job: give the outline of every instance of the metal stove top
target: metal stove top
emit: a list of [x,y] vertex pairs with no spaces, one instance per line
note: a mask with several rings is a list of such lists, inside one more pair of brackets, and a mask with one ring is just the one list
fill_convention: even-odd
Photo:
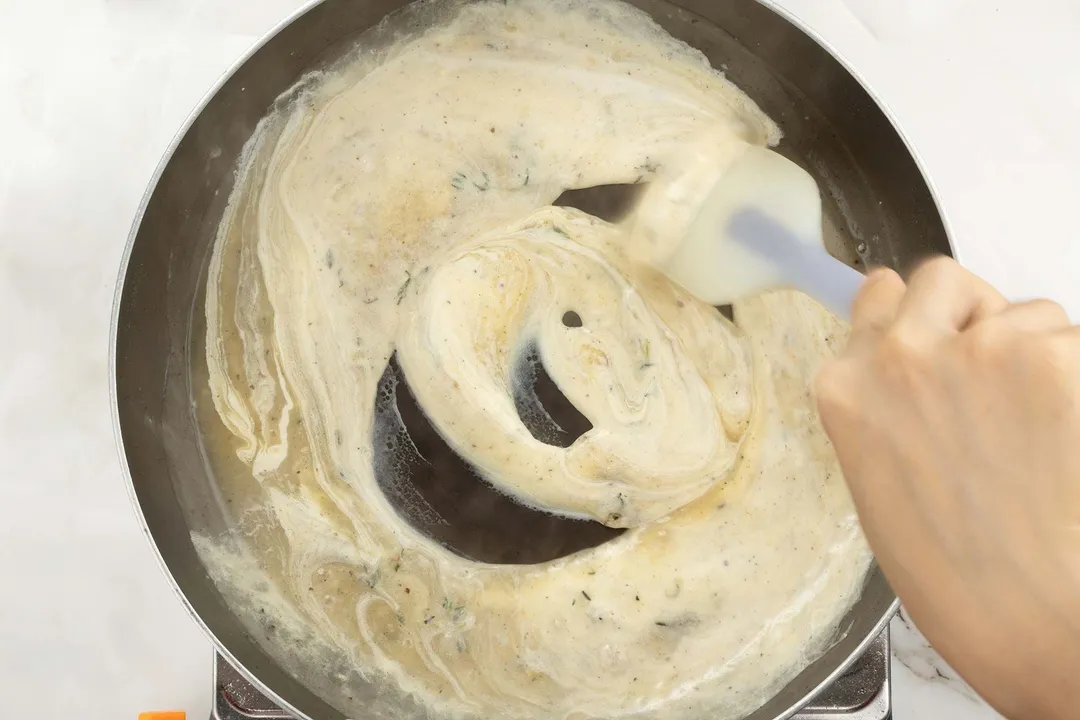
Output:
[[[885,629],[850,670],[794,717],[793,720],[887,720],[891,719],[890,648],[889,629]],[[263,695],[218,655],[215,659],[214,685],[215,701],[210,720],[295,720],[294,716],[283,711]]]

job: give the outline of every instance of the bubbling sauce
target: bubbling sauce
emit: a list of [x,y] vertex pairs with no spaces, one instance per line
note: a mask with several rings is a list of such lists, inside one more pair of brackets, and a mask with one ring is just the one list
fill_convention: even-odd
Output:
[[[346,715],[365,717],[588,718],[592,717],[735,718],[759,706],[825,649],[860,591],[871,558],[809,390],[814,371],[846,337],[846,328],[813,301],[795,292],[772,292],[736,304],[737,326],[654,271],[629,261],[625,228],[552,203],[566,189],[678,179],[686,158],[723,170],[747,145],[777,143],[778,127],[697,52],[670,37],[638,10],[610,0],[485,0],[441,5],[440,22],[308,78],[279,102],[248,145],[213,254],[206,297],[208,385],[218,431],[208,446],[236,526],[222,536],[196,536],[196,546],[225,595],[282,664]],[[416,531],[391,504],[374,475],[376,447],[397,417],[379,383],[394,354],[414,398],[442,437],[485,481],[530,507],[628,530],[599,547],[540,565],[494,565],[463,558]],[[533,438],[515,407],[513,391],[525,352],[538,352],[546,372],[593,426],[567,448]],[[678,240],[679,221],[651,229],[660,243]]]

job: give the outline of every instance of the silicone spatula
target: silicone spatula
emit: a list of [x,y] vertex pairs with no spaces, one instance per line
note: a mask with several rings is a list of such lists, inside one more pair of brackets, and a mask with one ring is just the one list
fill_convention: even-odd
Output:
[[773,288],[793,287],[810,295],[839,317],[849,321],[852,302],[865,276],[829,255],[822,240],[822,205],[817,183],[802,168],[769,149],[752,146],[728,168],[710,192],[680,246],[661,268],[666,274],[702,300],[718,306]]

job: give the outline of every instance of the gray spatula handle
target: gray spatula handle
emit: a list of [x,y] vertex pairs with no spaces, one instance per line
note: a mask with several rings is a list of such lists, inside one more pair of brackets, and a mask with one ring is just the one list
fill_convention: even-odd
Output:
[[802,242],[781,225],[763,213],[748,208],[733,216],[729,230],[731,238],[775,267],[789,285],[811,296],[843,320],[850,321],[852,303],[865,278],[863,274],[830,256],[824,249]]

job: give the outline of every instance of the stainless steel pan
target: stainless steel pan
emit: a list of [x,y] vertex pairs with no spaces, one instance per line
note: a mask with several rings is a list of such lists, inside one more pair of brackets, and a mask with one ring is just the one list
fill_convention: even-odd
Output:
[[[270,33],[212,89],[181,130],[150,183],[129,238],[115,300],[112,331],[112,386],[117,432],[133,498],[145,528],[178,595],[220,651],[236,667],[299,717],[324,719],[342,716],[291,676],[261,648],[222,599],[193,548],[190,531],[213,532],[225,524],[200,447],[194,404],[200,392],[193,379],[204,329],[203,296],[210,249],[232,185],[239,152],[278,95],[295,83],[302,74],[339,56],[359,34],[405,4],[402,0],[323,0],[311,4]],[[783,127],[783,151],[813,173],[826,194],[827,235],[833,252],[851,264],[906,265],[922,254],[950,252],[946,230],[929,185],[904,139],[858,77],[795,21],[753,0],[632,0],[675,36],[700,49]],[[836,644],[748,720],[784,719],[844,671],[886,624],[898,605],[880,571],[875,569],[843,626],[848,631]]]

